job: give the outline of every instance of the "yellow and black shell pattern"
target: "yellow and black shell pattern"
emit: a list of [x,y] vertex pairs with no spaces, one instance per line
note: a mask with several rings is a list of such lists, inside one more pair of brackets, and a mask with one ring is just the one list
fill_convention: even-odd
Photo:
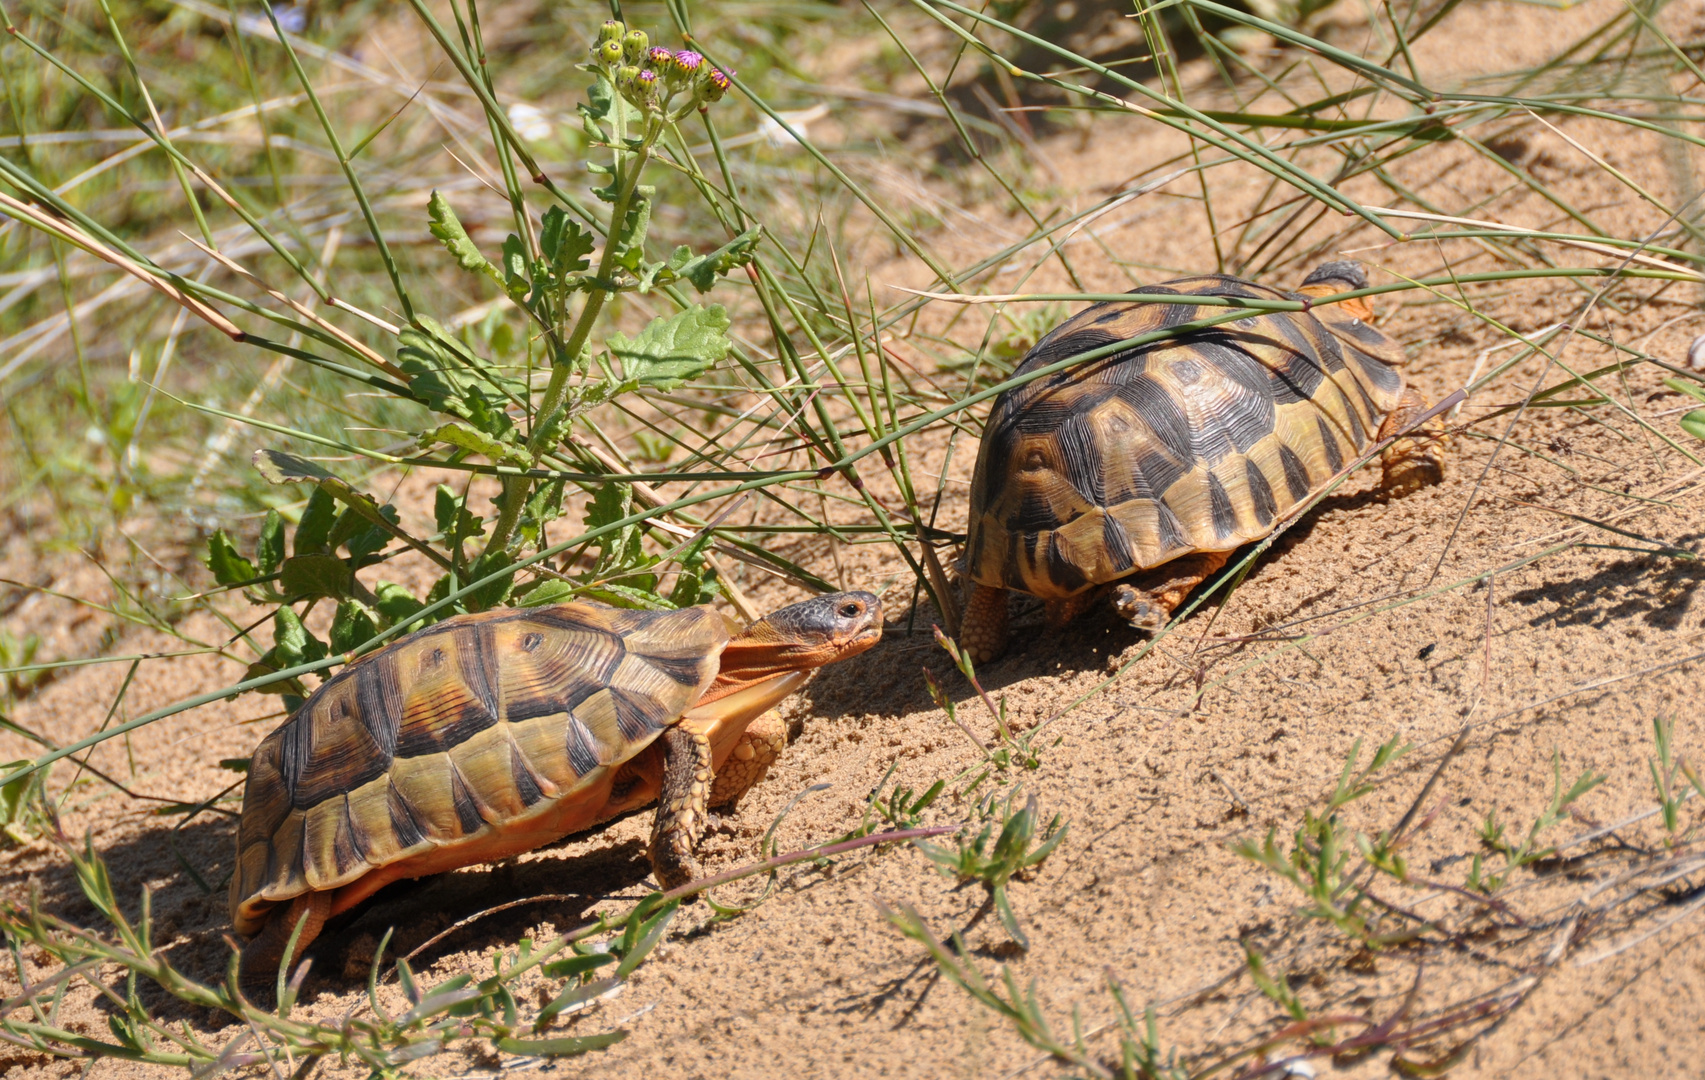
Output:
[[[972,483],[966,567],[972,581],[1060,600],[1193,552],[1228,551],[1269,534],[1278,516],[1316,491],[1368,446],[1403,391],[1400,347],[1383,333],[1334,305],[1303,312],[1267,312],[1122,351],[1030,382],[998,396],[984,433]],[[1179,303],[1104,303],[1090,307],[1050,332],[1020,361],[1015,376],[1111,343],[1226,312],[1224,307],[1190,304],[1190,295],[1299,300],[1304,297],[1226,276],[1204,275],[1143,287],[1137,292],[1179,295]]]
[[248,772],[230,897],[233,922],[239,933],[257,933],[273,905],[311,891],[345,889],[351,901],[372,891],[357,879],[389,880],[502,858],[597,823],[607,803],[612,775],[697,702],[715,678],[731,627],[707,606],[657,613],[573,603],[459,616],[416,632],[350,665],[323,685],[256,749]]

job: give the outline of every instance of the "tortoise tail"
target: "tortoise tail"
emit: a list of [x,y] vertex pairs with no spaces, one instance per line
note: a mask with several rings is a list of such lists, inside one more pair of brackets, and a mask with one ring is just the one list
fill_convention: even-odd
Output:
[[331,911],[333,892],[317,891],[298,896],[288,905],[275,908],[263,929],[246,943],[239,954],[239,983],[244,992],[252,997],[268,997],[274,990],[278,967],[298,923],[302,924],[292,957],[293,967],[319,934]]

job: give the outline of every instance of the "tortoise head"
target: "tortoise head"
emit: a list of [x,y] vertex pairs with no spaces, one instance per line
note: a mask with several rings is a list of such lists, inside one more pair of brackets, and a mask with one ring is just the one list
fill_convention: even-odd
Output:
[[784,671],[806,671],[853,656],[872,647],[882,635],[881,600],[872,593],[857,591],[824,595],[782,608],[759,620],[729,642],[722,656],[720,679],[731,682],[755,681]]

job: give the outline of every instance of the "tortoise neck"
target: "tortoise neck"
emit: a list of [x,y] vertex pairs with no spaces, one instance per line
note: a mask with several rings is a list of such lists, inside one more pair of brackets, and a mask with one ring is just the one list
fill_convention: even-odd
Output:
[[[814,653],[807,654],[797,646],[771,640],[757,640],[742,636],[729,641],[721,656],[719,674],[699,702],[707,703],[761,684],[775,682],[793,687],[800,685],[823,660]],[[799,675],[797,679],[777,679],[790,674]]]

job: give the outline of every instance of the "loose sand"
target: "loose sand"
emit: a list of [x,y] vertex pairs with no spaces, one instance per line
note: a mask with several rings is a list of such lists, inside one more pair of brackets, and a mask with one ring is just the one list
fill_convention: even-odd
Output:
[[[1371,470],[1357,475],[1264,554],[1217,615],[1210,604],[1126,670],[1145,642],[1105,619],[1043,635],[1038,612],[1021,614],[1014,652],[981,674],[1018,729],[1048,722],[1037,770],[1011,777],[1070,828],[1058,852],[1010,894],[1032,948],[1013,947],[977,886],[959,887],[910,847],[855,853],[826,870],[790,869],[750,915],[710,927],[704,905],[683,910],[669,938],[620,996],[577,1020],[570,1031],[629,1030],[616,1048],[543,1067],[570,1076],[1051,1076],[1061,1071],[948,980],[880,912],[912,904],[940,936],[958,930],[984,974],[1005,963],[1063,1034],[1078,1009],[1092,1051],[1113,1058],[1111,975],[1134,1006],[1156,1008],[1162,1041],[1203,1065],[1283,1026],[1284,1014],[1251,984],[1241,941],[1260,949],[1315,1014],[1446,1024],[1407,1053],[1428,1062],[1466,1043],[1457,1077],[1680,1076],[1705,1056],[1701,927],[1692,877],[1657,891],[1603,886],[1662,846],[1656,817],[1575,845],[1516,880],[1507,917],[1455,892],[1375,884],[1376,896],[1467,932],[1371,954],[1296,910],[1301,893],[1228,849],[1234,839],[1289,834],[1330,794],[1348,752],[1401,736],[1415,745],[1344,817],[1370,835],[1393,827],[1432,779],[1403,852],[1416,878],[1462,886],[1487,813],[1520,835],[1548,803],[1554,760],[1567,781],[1587,769],[1608,777],[1545,837],[1558,844],[1652,808],[1652,719],[1676,717],[1679,752],[1705,762],[1698,679],[1705,641],[1697,562],[1578,544],[1698,547],[1704,472],[1617,410],[1534,410],[1480,424],[1453,442],[1448,482],[1398,502],[1373,497]],[[981,732],[991,720],[928,634],[933,609],[912,611],[905,565],[883,548],[809,542],[779,549],[823,576],[889,592],[889,632],[876,651],[825,672],[784,708],[796,731],[784,760],[704,844],[712,872],[750,861],[775,817],[778,851],[820,843],[850,829],[883,776],[918,789],[966,770],[978,756],[927,695],[927,668]],[[489,968],[489,954],[526,934],[553,936],[645,894],[647,818],[641,815],[510,862],[393,888],[321,944],[306,1009],[333,1018],[359,1002],[372,949],[387,925],[404,952],[491,905],[533,895],[540,901],[473,922],[428,948],[415,963],[430,980]],[[177,831],[146,802],[92,783],[73,796],[63,826],[93,839],[130,904],[147,884],[165,953],[192,976],[218,977],[228,926],[220,883],[230,868],[233,821],[207,813]],[[253,697],[194,710],[97,750],[91,763],[149,797],[199,802],[233,782],[219,759],[244,756],[277,719],[275,699]],[[1580,315],[1590,291],[1549,283],[1471,290],[1481,311],[1523,334],[1572,318],[1602,337],[1677,361],[1702,325],[1691,288],[1638,285]],[[1419,45],[1416,62],[1441,82],[1534,62],[1611,11],[1601,2],[1567,14],[1522,5],[1466,4]],[[1436,401],[1511,352],[1481,353],[1508,340],[1451,303],[1383,302],[1382,326],[1411,348],[1407,375]],[[1506,150],[1534,175],[1625,237],[1644,236],[1663,220],[1558,136],[1529,124]],[[1214,253],[1196,205],[1156,192],[1130,202],[1095,226],[1115,256],[1182,269],[1211,268]],[[1556,210],[1533,196],[1494,198],[1509,176],[1446,144],[1393,169],[1436,204],[1529,227],[1558,227]],[[1086,201],[1182,147],[1167,131],[1135,118],[1108,121],[1096,139],[1054,136],[1042,148]],[[52,656],[129,655],[183,647],[159,633],[14,593],[7,626],[46,633]],[[17,722],[66,742],[100,727],[130,665],[72,668],[16,705]],[[1379,281],[1437,271],[1442,250],[1459,272],[1499,266],[1477,248],[1388,245],[1331,217],[1306,237],[1368,261]],[[94,926],[59,851],[44,844],[0,854],[0,891]],[[139,664],[115,720],[236,681],[239,664],[199,655]],[[1652,144],[1606,126],[1572,122],[1568,133],[1668,199],[1676,186]],[[1606,390],[1690,453],[1700,448],[1675,425],[1682,399],[1646,364]],[[1457,418],[1466,422],[1565,375],[1530,359],[1484,389]],[[995,248],[1013,221],[987,210],[988,231],[954,218],[938,240],[962,263]],[[98,573],[68,560],[5,573],[82,595],[111,597]],[[939,524],[962,530],[974,445],[960,440],[946,469]],[[1214,173],[1221,221],[1241,218],[1262,188],[1252,173]],[[1091,290],[1131,287],[1102,251],[1083,241],[1070,249]],[[15,1078],[75,1075],[80,1065],[0,1049],[0,1070]],[[1313,1060],[1320,1075],[1387,1076],[1389,1052]],[[421,1075],[491,1074],[496,1061],[458,1053],[414,1067]],[[63,1017],[106,1038],[104,1009],[82,990],[66,999]],[[917,476],[940,474],[949,442],[932,432],[909,447]],[[1609,347],[1575,335],[1561,361],[1578,372],[1613,362]],[[922,268],[902,260],[870,264],[876,281],[927,288]],[[150,992],[150,1006],[230,1039],[238,1031]],[[741,580],[761,609],[803,594],[752,573]],[[434,477],[411,476],[396,497],[407,513],[423,514]],[[928,820],[952,823],[971,807],[944,796]],[[231,636],[209,616],[185,625],[205,641]],[[1584,526],[1564,513],[1611,522],[1653,544]],[[1022,287],[1068,287],[1054,262]],[[99,1077],[150,1072],[109,1060],[93,1067]],[[0,759],[28,756],[27,743],[2,736]],[[1293,282],[1307,267],[1285,263],[1266,278]],[[750,880],[726,891],[725,903],[757,895]],[[874,491],[894,497],[880,468],[867,469]],[[837,521],[863,520],[848,504],[828,504]]]

